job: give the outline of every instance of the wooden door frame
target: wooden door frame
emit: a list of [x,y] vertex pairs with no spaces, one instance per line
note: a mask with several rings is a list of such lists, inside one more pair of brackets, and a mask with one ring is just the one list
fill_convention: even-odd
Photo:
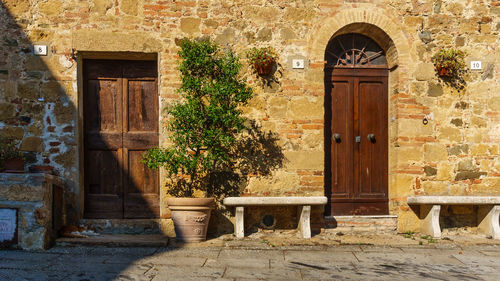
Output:
[[324,143],[325,155],[324,159],[325,191],[325,195],[328,199],[328,202],[325,207],[325,216],[331,216],[331,211],[330,207],[332,203],[331,199],[332,181],[332,176],[331,172],[332,164],[332,156],[331,152],[332,144],[332,136],[333,132],[331,132],[332,121],[332,98],[331,94],[332,90],[332,80],[334,76],[359,77],[386,77],[387,97],[385,101],[387,113],[386,111],[387,141],[387,151],[385,156],[387,161],[386,174],[387,180],[386,195],[387,199],[380,200],[378,199],[363,199],[363,201],[386,202],[387,206],[387,214],[389,213],[390,189],[390,182],[389,178],[390,170],[390,145],[389,115],[390,109],[389,96],[390,82],[389,84],[390,70],[385,67],[368,67],[364,68],[348,67],[343,68],[335,67],[326,67],[324,73],[325,92],[324,103],[325,114],[324,117],[325,122],[324,129]]
[[[84,93],[83,62],[86,59],[126,60],[138,60],[157,61],[158,75],[160,72],[160,61],[158,53],[147,53],[123,51],[115,52],[85,51],[73,50],[76,57],[77,69],[77,75],[76,79],[77,87],[77,106],[78,118],[75,130],[75,134],[77,135],[77,151],[78,155],[77,164],[78,175],[76,189],[74,192],[77,197],[76,201],[77,205],[73,208],[79,220],[84,218],[85,189],[84,182],[85,171],[84,166],[85,166],[84,157],[85,152],[84,141],[84,135],[85,131],[84,126],[84,112],[83,97]],[[160,95],[160,80],[158,76],[157,83],[158,95]],[[161,121],[160,109],[158,115]],[[159,108],[162,107],[160,103]]]

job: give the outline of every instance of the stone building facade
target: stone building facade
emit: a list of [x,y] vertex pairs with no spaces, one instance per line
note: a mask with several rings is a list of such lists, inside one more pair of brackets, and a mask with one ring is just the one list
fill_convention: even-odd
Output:
[[[387,104],[387,121],[384,125],[388,130],[387,172],[388,214],[398,215],[398,232],[417,231],[418,216],[406,203],[406,197],[415,194],[438,195],[500,195],[500,81],[498,72],[500,60],[500,1],[399,0],[221,1],[195,0],[100,0],[78,1],[56,0],[2,0],[0,5],[0,130],[2,136],[21,140],[20,149],[28,153],[29,165],[49,165],[65,182],[66,220],[75,222],[84,217],[84,153],[83,140],[85,116],[83,112],[83,63],[85,59],[131,59],[156,60],[158,73],[159,117],[163,119],[163,107],[178,98],[179,74],[177,68],[177,39],[207,36],[222,46],[229,46],[245,60],[244,52],[251,47],[272,46],[279,55],[279,64],[273,80],[264,85],[246,65],[242,75],[254,88],[255,96],[244,110],[246,116],[256,121],[263,131],[278,134],[280,146],[286,159],[285,164],[268,177],[250,177],[243,193],[256,196],[289,196],[324,195],[327,191],[329,161],[324,149],[331,140],[325,124],[331,104],[324,103],[329,93],[325,81],[325,51],[331,39],[339,35],[353,33],[367,36],[384,50],[388,72],[387,99],[379,102]],[[456,48],[466,52],[466,63],[482,61],[482,69],[465,73],[466,88],[458,91],[439,80],[430,57],[441,48]],[[168,223],[168,211],[164,202],[166,186],[160,184],[160,216]],[[447,211],[465,218],[475,211],[473,207],[455,207]],[[47,56],[36,56],[31,52],[34,44],[47,46]],[[292,59],[304,59],[304,69],[292,68]],[[160,143],[165,142],[167,133],[160,126]]]

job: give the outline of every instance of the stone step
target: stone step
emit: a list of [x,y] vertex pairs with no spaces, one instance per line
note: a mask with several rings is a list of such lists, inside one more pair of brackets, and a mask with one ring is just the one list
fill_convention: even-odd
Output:
[[397,215],[379,215],[377,216],[328,216],[324,218],[325,230],[327,232],[332,232],[336,233],[340,232],[347,233],[358,233],[373,232],[379,234],[397,234]]
[[162,225],[164,226],[168,223],[166,219],[81,219],[80,224],[85,226],[93,230],[98,233],[103,234],[162,234]]
[[93,236],[86,238],[75,238],[61,237],[56,239],[56,246],[95,246],[118,247],[167,247],[169,239],[167,236],[157,234],[153,235],[135,235],[119,234],[111,235],[103,234],[98,236]]

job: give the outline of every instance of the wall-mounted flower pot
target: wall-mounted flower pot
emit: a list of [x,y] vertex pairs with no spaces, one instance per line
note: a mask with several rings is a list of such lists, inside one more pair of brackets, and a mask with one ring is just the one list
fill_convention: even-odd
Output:
[[36,166],[31,166],[29,167],[29,171],[32,173],[40,173],[53,174],[53,172],[54,168],[52,166],[40,165],[34,165]]
[[438,73],[438,75],[443,77],[447,77],[451,76],[451,72],[448,68],[442,67],[436,67],[436,69]]
[[5,160],[5,163],[4,168],[5,168],[4,172],[9,173],[24,173],[24,164],[25,164],[23,159],[19,159],[15,158],[13,159],[9,159]]
[[257,73],[257,74],[262,76],[265,75],[269,75],[271,72],[274,65],[274,61],[269,61],[267,62],[260,63],[258,64],[254,64],[253,66]]

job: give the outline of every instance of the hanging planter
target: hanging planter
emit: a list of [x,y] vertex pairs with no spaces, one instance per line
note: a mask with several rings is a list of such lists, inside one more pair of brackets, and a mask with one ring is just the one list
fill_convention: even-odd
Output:
[[442,49],[435,53],[432,57],[432,61],[436,69],[437,73],[440,77],[456,78],[460,79],[462,75],[465,71],[465,63],[464,61],[465,53],[462,51],[454,49]]
[[448,68],[442,67],[436,67],[436,69],[438,73],[439,76],[444,77],[449,77],[451,76],[451,72]]
[[3,172],[10,173],[24,173],[24,169],[25,163],[24,159],[20,158],[11,158],[13,159],[9,159],[5,160],[5,171]]
[[247,52],[247,56],[249,63],[253,68],[258,75],[265,76],[270,74],[276,62],[278,57],[273,48],[269,47],[259,48],[254,47]]
[[18,148],[18,141],[6,139],[0,137],[0,161],[3,167],[4,172],[13,173],[24,173],[24,157],[22,153]]
[[274,61],[267,61],[269,62],[264,62],[260,64],[256,64],[252,65],[253,67],[256,71],[258,75],[269,75],[271,72],[274,65]]

